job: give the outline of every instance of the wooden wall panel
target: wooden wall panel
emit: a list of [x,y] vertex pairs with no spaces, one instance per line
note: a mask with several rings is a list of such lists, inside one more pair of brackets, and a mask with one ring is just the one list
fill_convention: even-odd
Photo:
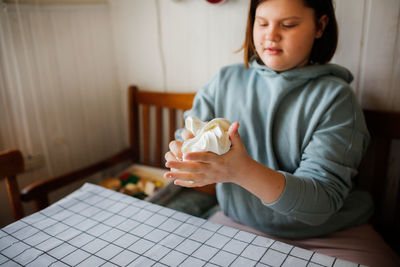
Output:
[[354,0],[350,1],[344,0],[336,0],[336,13],[339,30],[339,41],[336,53],[332,61],[333,62],[345,66],[351,71],[354,76],[354,79],[351,85],[357,94],[359,90],[359,86],[360,74],[359,76],[360,63],[362,63],[363,39],[364,36],[363,31],[364,16],[366,11],[366,0]]
[[[5,5],[0,11],[0,70],[1,74],[0,91],[0,124],[2,144],[1,149],[19,148],[25,156],[40,155],[45,160],[44,166],[23,175],[20,184],[22,186],[37,180],[69,171],[88,164],[118,151],[127,145],[127,139],[123,138],[122,132],[123,124],[121,104],[122,99],[118,84],[118,79],[113,47],[109,7],[105,4],[89,6],[72,6],[66,5],[56,6]],[[10,222],[11,213],[6,204],[0,212],[0,226]],[[0,193],[0,199],[2,203],[7,203],[6,194]],[[63,194],[52,194],[52,200],[59,198]],[[6,189],[1,185],[0,192]],[[69,191],[79,186],[75,185]]]
[[394,91],[399,91],[399,84],[392,84],[392,81],[397,81],[393,78],[400,73],[394,73],[394,69],[398,71],[398,64],[399,58],[395,56],[398,50],[398,36],[400,1],[396,0],[388,0],[384,1],[374,0],[369,0],[364,26],[365,30],[363,58],[360,68],[360,92],[361,102],[364,107],[382,110],[400,109],[400,103],[393,103]]
[[396,40],[394,46],[393,59],[394,62],[391,74],[391,99],[392,101],[389,106],[390,106],[390,110],[393,110],[400,111],[400,7],[398,12],[397,19],[397,27]]

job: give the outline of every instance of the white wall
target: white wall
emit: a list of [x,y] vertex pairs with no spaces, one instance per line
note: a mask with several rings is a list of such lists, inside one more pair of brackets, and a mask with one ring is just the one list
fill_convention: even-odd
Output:
[[[214,75],[221,66],[235,62],[240,62],[242,58],[242,53],[235,53],[241,46],[245,28],[248,0],[231,0],[224,4],[215,6],[211,5],[204,1],[198,0],[183,0],[179,1],[161,0],[139,1],[120,0],[118,1],[110,1],[117,52],[121,84],[137,84],[143,88],[164,91],[196,91]],[[165,58],[166,68],[164,77],[163,73],[161,55],[159,47],[160,39]],[[160,10],[161,40],[158,34],[157,10],[157,4]],[[164,85],[164,78],[167,82],[164,89]]]
[[[146,89],[172,91],[196,91],[203,85],[224,65],[242,61],[242,53],[234,53],[242,44],[244,36],[246,18],[249,0],[231,0],[221,5],[211,5],[201,0],[183,0],[179,1],[163,0],[139,1],[119,0],[110,2],[117,52],[120,82],[123,88],[130,83]],[[367,108],[390,110],[400,110],[400,62],[399,23],[400,1],[396,0],[336,0],[336,8],[340,34],[338,50],[333,62],[344,65],[351,70],[355,78],[352,84],[362,105]],[[165,78],[163,75],[157,27],[157,5],[159,5],[162,37],[161,43],[165,56]]]

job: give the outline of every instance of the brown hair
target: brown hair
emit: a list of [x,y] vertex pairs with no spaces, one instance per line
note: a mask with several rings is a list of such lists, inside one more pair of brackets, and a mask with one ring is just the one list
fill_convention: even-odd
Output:
[[[330,61],[336,51],[338,39],[338,28],[332,0],[303,0],[304,5],[314,10],[315,16],[315,21],[317,28],[320,17],[326,14],[329,20],[323,34],[319,39],[315,39],[310,56],[310,62],[315,63],[324,64]],[[248,14],[245,38],[242,48],[244,51],[244,63],[247,69],[249,66],[249,61],[254,57],[259,58],[256,51],[253,40],[253,32],[256,10],[259,4],[268,0],[251,0]]]

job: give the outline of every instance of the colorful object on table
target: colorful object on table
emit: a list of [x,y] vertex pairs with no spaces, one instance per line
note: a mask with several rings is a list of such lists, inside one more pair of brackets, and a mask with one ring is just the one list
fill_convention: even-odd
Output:
[[117,191],[121,186],[121,182],[120,179],[113,177],[109,177],[104,179],[100,182],[100,185],[106,188]]
[[122,184],[122,186],[126,186],[125,185],[130,183],[137,184],[140,178],[140,177],[137,176],[129,172],[124,172],[124,173],[120,175],[120,179]]
[[130,195],[134,195],[142,191],[140,189],[137,185],[130,183],[128,184],[127,184],[123,187],[119,189],[119,192]]
[[159,186],[156,185],[156,183],[148,179],[143,178],[139,178],[137,184],[135,184],[129,183],[122,187],[119,191],[123,193],[135,196],[135,195],[143,193],[147,195],[147,196],[151,195],[159,188],[163,186],[164,185],[160,182],[157,183]]
[[148,195],[149,195],[153,194],[156,189],[156,185],[152,182],[151,181],[147,181],[145,184],[144,189],[144,193]]
[[150,179],[142,177],[139,177],[131,173],[127,172],[120,175],[121,184],[120,188],[116,190],[122,193],[130,195],[138,198],[143,199],[153,194],[156,190],[164,185],[161,181],[154,181]]
[[163,183],[160,181],[156,181],[154,182],[156,187],[159,188],[163,186]]
[[164,186],[164,182],[155,179],[145,174],[139,174],[137,175],[130,171],[126,171],[117,177],[110,177],[105,179],[100,182],[100,185],[109,189],[123,193],[140,199],[144,199],[149,196],[153,195],[158,189]]

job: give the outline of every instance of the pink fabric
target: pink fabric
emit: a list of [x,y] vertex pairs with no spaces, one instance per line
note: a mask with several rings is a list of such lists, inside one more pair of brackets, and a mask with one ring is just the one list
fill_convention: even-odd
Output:
[[238,223],[226,216],[222,212],[218,212],[209,219],[210,221],[267,237],[289,244],[323,254],[361,264],[373,267],[392,267],[396,267],[400,266],[400,260],[397,254],[387,245],[379,234],[374,230],[370,224],[365,224],[343,230],[321,237],[297,240],[293,240],[275,237]]

